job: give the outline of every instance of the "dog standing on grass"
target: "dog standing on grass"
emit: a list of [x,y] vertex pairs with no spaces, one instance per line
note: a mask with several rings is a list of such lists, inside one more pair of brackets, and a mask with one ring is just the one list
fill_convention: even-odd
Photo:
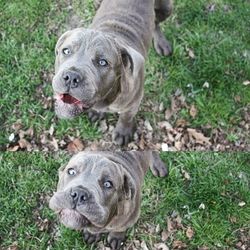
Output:
[[144,177],[149,167],[155,176],[163,177],[168,174],[165,164],[162,162],[158,153],[153,151],[108,152],[102,151],[93,151],[91,152],[81,152],[72,157],[68,163],[59,169],[59,181],[57,186],[57,190],[51,198],[49,205],[58,215],[61,222],[67,227],[78,230],[82,230],[85,241],[90,244],[99,241],[103,233],[108,233],[108,242],[112,249],[119,249],[123,244],[126,234],[126,230],[134,225],[138,219],[140,212],[141,194]]
[[126,145],[132,139],[135,128],[134,118],[138,110],[143,96],[144,84],[144,62],[152,40],[153,38],[154,46],[158,54],[166,56],[171,53],[171,47],[161,31],[159,24],[163,21],[171,14],[172,8],[172,0],[97,0],[94,5],[98,9],[93,21],[88,29],[78,28],[68,31],[61,36],[56,45],[55,75],[53,79],[53,88],[56,100],[55,105],[55,111],[60,118],[72,118],[83,112],[88,112],[90,120],[94,122],[103,118],[105,112],[114,112],[119,114],[119,118],[113,133],[113,139],[116,144],[121,145]]

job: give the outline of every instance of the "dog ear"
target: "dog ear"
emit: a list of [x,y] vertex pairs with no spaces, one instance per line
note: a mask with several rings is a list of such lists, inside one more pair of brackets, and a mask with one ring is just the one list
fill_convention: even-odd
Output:
[[133,200],[133,199],[135,195],[135,184],[132,182],[130,177],[126,174],[123,177],[123,191],[125,196],[125,200]]
[[123,46],[120,50],[121,56],[122,65],[121,72],[121,81],[125,83],[123,87],[121,88],[125,87],[124,91],[130,91],[134,89],[134,83],[139,77],[143,77],[144,69],[144,64],[145,60],[143,56],[137,51],[131,47],[127,46]]

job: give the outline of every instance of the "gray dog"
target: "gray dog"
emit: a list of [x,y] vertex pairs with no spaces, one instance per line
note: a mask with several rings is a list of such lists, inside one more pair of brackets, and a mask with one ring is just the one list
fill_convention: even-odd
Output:
[[113,133],[113,140],[119,145],[127,144],[132,138],[135,129],[134,122],[134,117],[138,111],[143,96],[144,74],[144,61],[153,37],[155,50],[161,55],[167,55],[171,53],[171,49],[169,44],[160,30],[159,23],[166,19],[170,15],[172,8],[172,0],[101,0],[95,1],[95,5],[98,10],[89,29],[79,28],[68,31],[61,36],[57,43],[56,50],[55,75],[53,79],[53,87],[56,100],[55,109],[58,116],[62,118],[72,118],[85,111],[88,111],[89,118],[93,121],[103,118],[104,112],[115,112],[119,113],[119,119]]
[[83,230],[85,241],[90,244],[99,241],[102,233],[108,233],[108,242],[112,249],[119,249],[123,244],[125,238],[126,230],[134,225],[139,217],[141,197],[141,191],[144,177],[149,165],[154,175],[163,177],[167,175],[167,170],[164,163],[161,160],[157,152],[147,151],[133,151],[129,152],[81,152],[72,157],[68,164],[59,168],[59,180],[56,192],[51,199],[49,207],[57,213],[61,222],[67,227],[78,230]]

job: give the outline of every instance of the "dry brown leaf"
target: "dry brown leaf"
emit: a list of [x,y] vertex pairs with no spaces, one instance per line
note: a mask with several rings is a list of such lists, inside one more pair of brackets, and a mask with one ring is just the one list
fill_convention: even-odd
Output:
[[180,151],[181,150],[183,145],[181,141],[175,141],[174,144],[174,148],[175,146],[176,150]]
[[75,153],[83,150],[84,148],[84,146],[81,140],[77,138],[76,138],[67,145],[67,150],[72,153]]
[[19,131],[22,127],[23,126],[21,122],[21,120],[17,120],[11,127],[15,132]]
[[170,234],[170,232],[166,230],[163,230],[161,234],[161,239],[163,242],[167,240],[169,238]]
[[158,243],[154,245],[157,250],[169,250],[169,248],[166,244],[162,243]]
[[174,228],[172,224],[172,222],[168,216],[167,218],[167,230],[170,234],[174,229]]
[[203,247],[199,247],[198,250],[209,250],[209,247],[205,246],[201,246]]
[[54,151],[58,151],[59,148],[57,140],[56,140],[53,136],[52,141],[50,141],[50,144],[54,147]]
[[144,240],[143,242],[142,240],[141,245],[142,250],[149,250]]
[[194,232],[192,228],[190,227],[188,227],[186,231],[186,235],[190,241],[193,237],[194,235]]
[[32,145],[25,139],[20,139],[18,142],[19,145],[21,149],[27,149],[27,151],[30,151],[32,149]]
[[187,247],[187,245],[183,242],[179,240],[175,240],[173,243],[173,249],[186,249]]
[[173,109],[166,109],[165,112],[165,119],[168,120],[171,118],[174,113],[172,110]]
[[195,104],[192,104],[190,109],[189,112],[192,118],[195,118],[197,115],[197,110],[195,106],[193,105]]
[[190,137],[193,137],[196,141],[196,143],[204,145],[202,144],[206,144],[211,145],[210,138],[206,137],[201,133],[196,131],[195,129],[189,128],[188,127],[187,131]]
[[7,148],[7,151],[14,152],[18,151],[19,147],[19,145],[15,145],[15,146]]
[[18,243],[19,242],[15,241],[6,249],[9,250],[18,250],[19,249],[18,244]]
[[177,120],[175,125],[177,126],[175,127],[186,127],[189,123],[184,119],[179,119]]
[[230,222],[235,224],[236,222],[237,224],[237,218],[233,216],[229,218]]
[[50,126],[49,133],[52,137],[54,133],[54,126],[53,124]]
[[163,122],[159,122],[158,124],[161,129],[164,129],[169,130],[173,129],[172,125],[170,123],[166,121],[161,121]]

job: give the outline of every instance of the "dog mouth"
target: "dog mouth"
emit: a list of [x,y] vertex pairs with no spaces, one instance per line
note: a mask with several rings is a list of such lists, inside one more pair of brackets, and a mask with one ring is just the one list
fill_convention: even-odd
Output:
[[84,227],[90,224],[90,221],[84,216],[77,211],[73,209],[72,209],[65,208],[58,212],[58,214],[60,219],[63,224],[68,227],[73,229],[80,230]]
[[61,94],[56,94],[55,97],[56,101],[62,102],[63,104],[70,105],[74,105],[81,109],[82,111],[86,110],[90,108],[90,105],[83,101],[79,100],[78,99],[74,97],[69,94],[65,93]]

